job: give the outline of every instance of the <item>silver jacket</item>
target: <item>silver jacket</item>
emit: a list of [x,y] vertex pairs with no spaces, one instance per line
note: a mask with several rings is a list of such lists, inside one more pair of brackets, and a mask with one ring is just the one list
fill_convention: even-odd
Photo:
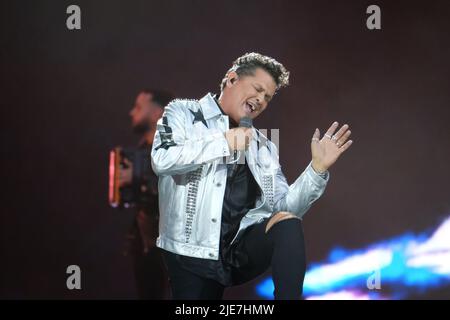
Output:
[[[229,117],[223,114],[210,93],[200,100],[174,100],[166,106],[163,116],[158,122],[151,153],[153,170],[159,177],[159,207],[160,213],[158,247],[178,254],[200,258],[217,260],[219,256],[219,249],[222,207],[227,177],[227,162],[230,157],[230,151],[223,132],[229,129]],[[288,211],[301,218],[323,193],[329,179],[329,172],[320,175],[314,171],[310,162],[302,174],[289,186],[280,166],[276,146],[256,129],[252,128],[254,136],[244,157],[261,191],[254,208],[249,211],[241,221],[239,230],[231,243],[238,239],[246,228],[263,220],[280,211]]]

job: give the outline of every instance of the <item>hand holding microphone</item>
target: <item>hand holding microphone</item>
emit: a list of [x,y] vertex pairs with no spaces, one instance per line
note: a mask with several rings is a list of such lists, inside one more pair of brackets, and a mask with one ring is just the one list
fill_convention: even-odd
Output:
[[231,170],[228,170],[228,176],[229,178],[233,177],[236,173],[238,169],[238,164],[242,164],[242,161],[244,161],[245,157],[243,157],[241,151],[245,151],[248,147],[250,142],[253,137],[252,124],[252,119],[248,117],[242,117],[239,123],[239,127],[228,130],[225,134],[229,147],[233,154],[233,157]]
[[240,119],[239,128],[234,128],[229,130],[225,132],[225,136],[227,140],[229,147],[231,151],[244,151],[247,149],[250,142],[253,137],[252,124],[252,119],[248,117],[244,117]]

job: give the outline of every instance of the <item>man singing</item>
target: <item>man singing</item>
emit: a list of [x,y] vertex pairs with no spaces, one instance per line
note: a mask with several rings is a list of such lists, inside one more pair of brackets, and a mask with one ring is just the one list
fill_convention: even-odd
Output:
[[[279,163],[276,146],[251,125],[251,120],[259,116],[265,110],[278,89],[288,85],[289,73],[282,64],[272,58],[256,53],[248,53],[235,60],[222,81],[220,96],[208,94],[200,100],[175,100],[169,103],[157,125],[157,130],[152,148],[152,168],[159,177],[159,199],[160,211],[159,234],[156,245],[163,249],[174,299],[221,299],[225,287],[241,284],[253,279],[267,270],[271,266],[275,288],[274,293],[275,299],[300,299],[306,267],[303,233],[301,219],[311,206],[323,193],[329,179],[328,169],[351,144],[349,125],[344,125],[338,130],[338,123],[334,122],[321,140],[319,129],[315,130],[311,142],[312,160],[292,185],[288,185]],[[245,161],[236,161],[244,154]]]

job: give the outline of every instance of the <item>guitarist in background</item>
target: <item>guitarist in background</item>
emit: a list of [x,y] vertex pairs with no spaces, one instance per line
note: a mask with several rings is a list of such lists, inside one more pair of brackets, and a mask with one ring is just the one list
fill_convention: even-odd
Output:
[[143,154],[148,155],[148,159],[144,159],[145,166],[143,170],[137,170],[130,159],[124,159],[125,167],[120,172],[119,183],[120,187],[130,186],[139,193],[134,222],[128,234],[129,247],[126,253],[130,253],[133,259],[133,266],[138,293],[140,299],[167,299],[168,285],[168,278],[159,248],[155,245],[158,234],[158,222],[159,218],[158,201],[157,177],[152,170],[150,163],[150,157],[153,140],[155,134],[157,121],[162,115],[164,107],[174,98],[170,93],[159,90],[142,90],[137,96],[134,105],[129,114],[131,118],[133,132],[140,136],[138,149],[149,150]]

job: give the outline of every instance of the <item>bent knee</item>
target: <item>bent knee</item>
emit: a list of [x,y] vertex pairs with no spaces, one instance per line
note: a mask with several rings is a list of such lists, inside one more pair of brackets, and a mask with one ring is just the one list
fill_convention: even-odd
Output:
[[267,224],[265,232],[267,233],[273,226],[279,222],[289,219],[300,219],[299,217],[290,212],[285,212],[281,211],[283,212],[279,212],[272,216]]

